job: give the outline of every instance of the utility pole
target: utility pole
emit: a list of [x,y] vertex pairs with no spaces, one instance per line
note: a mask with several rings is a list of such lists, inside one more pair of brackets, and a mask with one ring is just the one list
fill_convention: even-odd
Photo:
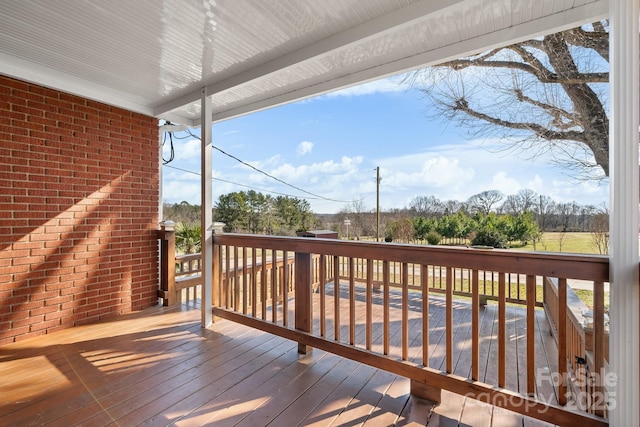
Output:
[[380,170],[379,165],[376,169],[376,188],[377,186],[376,193],[376,242],[380,242],[379,238],[380,208],[379,202],[380,184]]

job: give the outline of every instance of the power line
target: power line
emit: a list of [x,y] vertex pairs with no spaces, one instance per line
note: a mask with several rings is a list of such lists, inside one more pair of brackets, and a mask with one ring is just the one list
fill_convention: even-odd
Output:
[[[314,199],[319,200],[323,200],[341,203],[349,203],[352,201],[339,200],[330,198],[317,194],[308,191],[294,185],[286,182],[266,172],[261,170],[256,167],[221,149],[213,145],[212,148],[246,166],[272,179],[303,193],[313,196]],[[187,133],[194,138],[201,140],[199,136],[193,134],[190,129],[187,129]],[[183,137],[178,139],[184,139]]]
[[[254,190],[283,196],[288,197],[297,198],[297,196],[292,195],[271,190],[262,189],[226,180],[220,178],[212,177],[212,180],[226,183]],[[201,177],[201,173],[192,171],[178,167],[165,164],[164,166],[169,168],[196,175]],[[314,197],[307,197],[304,199],[313,200],[331,200],[329,199],[321,199]]]

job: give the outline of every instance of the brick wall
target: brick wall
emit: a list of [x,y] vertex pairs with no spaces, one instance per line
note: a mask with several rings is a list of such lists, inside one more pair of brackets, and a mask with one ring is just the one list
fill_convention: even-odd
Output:
[[158,271],[157,229],[159,194],[157,119],[152,118],[38,86],[0,76],[0,345],[19,340],[137,310],[157,303]]

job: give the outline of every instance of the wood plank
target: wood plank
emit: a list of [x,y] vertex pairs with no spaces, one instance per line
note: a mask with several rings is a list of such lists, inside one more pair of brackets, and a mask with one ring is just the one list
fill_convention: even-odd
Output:
[[377,370],[367,383],[354,397],[344,411],[339,414],[334,420],[333,425],[342,425],[347,426],[360,424],[367,420],[371,414],[378,408],[378,406],[395,375],[381,370]]
[[371,380],[377,369],[364,365],[359,365],[339,386],[334,389],[332,393],[325,396],[322,400],[318,399],[318,404],[301,422],[301,424],[310,427],[321,427],[334,424],[337,419],[343,411],[353,403],[355,396],[365,388]]
[[464,407],[460,419],[460,426],[483,427],[491,427],[492,419],[493,407],[486,403],[477,401],[473,399],[467,398],[464,401]]
[[464,404],[464,397],[460,395],[446,391],[443,391],[442,396],[442,402],[433,409],[427,424],[428,427],[458,427]]
[[[352,369],[346,367],[355,363],[341,358],[321,369],[312,361],[327,355],[316,348],[308,356],[298,359],[294,343],[218,318],[211,330],[199,329],[199,311],[193,309],[191,314],[167,311],[109,325],[91,325],[66,335],[43,337],[41,351],[32,345],[22,344],[26,350],[14,360],[7,360],[6,347],[0,347],[0,371],[12,363],[29,373],[28,359],[37,353],[48,354],[58,365],[46,372],[59,374],[55,393],[48,392],[16,409],[22,416],[19,424],[50,422],[72,424],[89,419],[92,425],[107,425],[115,420],[122,424],[194,424],[244,421],[256,407],[269,420],[300,422],[318,425],[360,423],[379,425],[391,420],[399,426],[426,422],[428,404],[412,398],[402,385],[405,378],[358,364]],[[422,299],[420,293],[409,291],[405,300],[401,298],[403,291],[391,290],[388,296],[388,328],[386,332],[390,354],[400,359],[406,346],[407,360],[422,365]],[[497,308],[494,304],[479,312],[480,376],[488,378],[490,370],[488,364],[495,344]],[[446,297],[431,297],[428,305],[430,333],[427,338],[429,358],[443,358]],[[509,306],[507,315],[510,335],[507,360],[514,359],[526,348],[519,340],[526,323],[522,309]],[[536,309],[535,330],[536,367],[555,359],[553,343],[545,339],[545,320],[539,317]],[[382,348],[384,339],[382,302],[384,294],[371,292],[371,343]],[[469,351],[460,352],[459,347],[470,345],[471,326],[455,319],[453,343],[457,360],[454,370],[462,369]],[[354,296],[357,319],[366,317],[366,287],[355,286]],[[263,398],[276,390],[292,388],[299,392],[284,404]],[[452,309],[460,319],[468,318],[472,310],[467,301],[452,300]],[[355,324],[355,344],[366,349],[366,328],[360,320]],[[340,297],[338,289],[339,315],[346,316],[351,311],[350,298]],[[78,383],[68,386],[73,371],[65,361],[65,356],[93,394]],[[464,412],[475,404],[465,402],[456,419],[465,424],[472,413]],[[302,368],[285,383],[276,382],[281,371]],[[6,406],[0,402],[0,425],[13,424],[5,415]],[[526,419],[507,411],[501,411],[505,422]],[[315,381],[304,380],[306,369],[318,370]],[[445,420],[434,410],[428,425]],[[314,313],[318,313],[321,297],[314,293]],[[517,369],[507,369],[507,379],[514,377],[517,385]],[[493,409],[493,422],[500,427],[500,412]],[[343,337],[349,342],[349,325],[342,325]],[[5,383],[0,374],[0,388],[16,381],[13,377]],[[183,377],[197,377],[190,386]],[[315,328],[321,320],[317,314],[313,319]],[[259,345],[259,336],[271,338]],[[289,317],[293,316],[293,304],[289,303]],[[224,372],[212,374],[214,365]],[[464,370],[470,372],[471,366],[469,362]],[[367,372],[362,379],[357,372]],[[331,306],[329,291],[326,303]],[[73,335],[82,331],[82,338]],[[262,315],[268,316],[269,307]]]
[[376,409],[370,413],[364,425],[381,426],[395,425],[398,420],[403,409],[407,404],[410,398],[409,389],[409,380],[402,377],[396,376],[385,391],[383,396],[380,400]]
[[[312,368],[316,362],[328,354],[324,352],[315,351],[306,355],[300,355],[292,349],[275,358],[254,374],[225,391],[214,396],[204,396],[209,399],[198,407],[185,401],[181,403],[182,409],[176,406],[169,408],[168,412],[180,414],[173,422],[176,426],[185,425],[192,425],[217,424],[220,419],[242,418],[242,414],[247,414],[263,402],[261,398],[269,388],[273,387],[276,389],[284,387],[289,383],[304,374],[307,370]],[[159,426],[167,424],[160,421],[153,424]]]
[[[272,348],[279,342],[259,334],[248,341],[242,346],[238,346],[215,357],[197,365],[189,371],[175,371],[169,380],[160,381],[157,376],[146,381],[130,384],[127,388],[108,395],[91,405],[85,407],[57,420],[60,425],[65,425],[82,420],[84,424],[96,426],[100,424],[99,420],[105,412],[111,420],[117,420],[120,425],[135,425],[154,416],[176,400],[197,392],[210,382],[220,378],[224,373],[243,365],[265,351],[264,348]],[[251,352],[246,350],[252,348]]]
[[492,427],[523,427],[523,416],[515,413],[511,411],[506,410],[499,407],[494,407],[492,415]]
[[[280,385],[276,387],[270,384],[257,395],[250,396],[248,402],[260,403],[249,411],[245,408],[238,413],[234,416],[216,420],[216,426],[231,426],[241,423],[245,425],[265,426],[275,419],[277,415],[289,406],[302,394],[323,377],[325,371],[350,362],[332,354],[327,354],[312,365],[315,369],[305,369],[304,375],[298,374],[292,377],[286,377],[284,373],[277,377]],[[285,379],[280,379],[281,375]]]
[[[157,352],[167,356],[162,359],[158,359],[156,364],[142,370],[133,370],[129,372],[123,369],[115,372],[117,376],[109,375],[109,381],[105,381],[105,375],[95,375],[96,370],[89,367],[75,366],[75,372],[83,378],[82,387],[75,387],[50,395],[46,403],[25,408],[25,416],[33,416],[34,412],[46,419],[54,419],[94,401],[126,389],[131,385],[129,381],[140,382],[153,377],[163,377],[168,370],[178,368],[184,370],[191,363],[199,364],[203,360],[198,356],[201,352],[193,347],[190,341],[186,342],[165,340],[161,334],[158,340],[149,341],[147,338],[152,336],[152,332],[142,329],[144,333],[140,341],[142,344],[149,343],[145,348],[145,352]],[[131,349],[131,344],[137,341],[131,337],[138,333],[134,325],[128,324],[127,328],[132,335],[122,336],[119,342],[107,339],[103,344],[109,348],[118,348],[119,345]],[[242,335],[236,335],[235,339],[250,332],[241,328],[226,329],[222,328],[223,332],[230,335],[217,335],[226,342],[232,342],[237,331],[242,331]],[[216,348],[210,347],[209,339],[205,338],[201,343],[206,349],[205,356],[210,357],[216,356]],[[202,331],[197,325],[196,316],[192,332],[201,332],[211,338],[214,334],[206,330]],[[172,344],[175,351],[180,351],[181,357],[171,358]],[[56,407],[55,402],[58,400],[66,402],[63,407]],[[79,342],[80,348],[86,348],[85,343]],[[91,393],[85,393],[85,387],[90,389]],[[159,368],[165,361],[164,369]],[[143,323],[138,327],[145,328]],[[158,347],[162,343],[166,347]],[[197,315],[197,310],[191,312]],[[183,334],[177,329],[177,334]]]
[[396,427],[404,426],[411,427],[426,426],[429,418],[430,412],[436,404],[428,400],[417,398],[415,396],[411,396],[404,408],[396,424]]
[[[306,390],[296,396],[294,401],[278,414],[270,421],[274,425],[298,425],[304,420],[320,405],[320,401],[326,396],[332,395],[339,386],[357,370],[360,364],[358,362],[341,360],[339,363]],[[282,398],[279,394],[278,399]]]

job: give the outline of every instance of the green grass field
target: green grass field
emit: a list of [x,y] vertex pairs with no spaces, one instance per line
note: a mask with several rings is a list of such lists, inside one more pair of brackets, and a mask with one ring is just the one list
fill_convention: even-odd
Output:
[[588,254],[597,254],[599,253],[594,241],[593,234],[586,232],[558,233],[559,232],[547,232],[542,234],[540,241],[535,243],[535,249],[533,243],[529,242],[526,246],[520,247],[514,247],[513,249],[534,251],[553,252]]

